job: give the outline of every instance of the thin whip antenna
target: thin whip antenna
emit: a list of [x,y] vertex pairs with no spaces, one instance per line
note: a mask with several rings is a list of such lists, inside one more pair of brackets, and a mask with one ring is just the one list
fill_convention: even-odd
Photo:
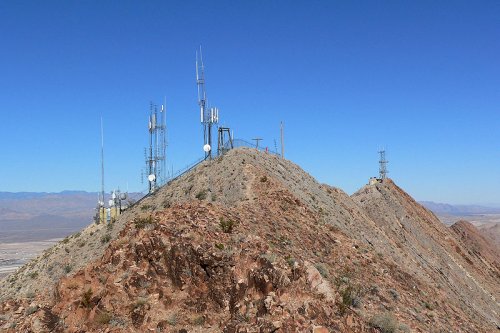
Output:
[[103,129],[103,120],[101,115],[101,205],[104,206],[104,148]]

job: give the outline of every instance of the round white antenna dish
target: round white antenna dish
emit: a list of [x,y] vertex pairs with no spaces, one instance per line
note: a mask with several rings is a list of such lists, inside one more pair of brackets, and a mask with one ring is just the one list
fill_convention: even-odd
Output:
[[113,206],[114,205],[114,201],[113,200],[109,200],[108,204],[109,202],[109,206]]
[[209,152],[211,150],[211,146],[209,144],[205,144],[203,147],[203,149],[205,152]]
[[148,177],[148,180],[151,182],[155,181],[156,178],[154,174],[150,174]]

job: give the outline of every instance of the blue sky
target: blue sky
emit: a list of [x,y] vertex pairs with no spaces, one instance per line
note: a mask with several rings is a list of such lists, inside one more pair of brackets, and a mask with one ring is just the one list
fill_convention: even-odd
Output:
[[236,138],[250,139],[257,136],[264,138],[263,145],[274,147],[274,139],[279,140],[279,122],[285,122],[286,157],[300,165],[319,180],[352,193],[378,172],[377,149],[386,146],[391,178],[417,199],[454,203],[500,204],[500,19],[500,1],[70,1],[0,1],[0,141],[0,191],[59,191],[67,189],[97,191],[100,186],[99,174],[100,116],[104,121],[105,137],[106,191],[116,187],[143,190],[140,177],[147,137],[147,116],[150,101],[161,103],[166,96],[168,111],[168,166],[178,169],[202,156],[202,135],[198,112],[195,76],[195,52],[199,45],[203,45],[209,101],[219,107],[221,122],[234,129]]

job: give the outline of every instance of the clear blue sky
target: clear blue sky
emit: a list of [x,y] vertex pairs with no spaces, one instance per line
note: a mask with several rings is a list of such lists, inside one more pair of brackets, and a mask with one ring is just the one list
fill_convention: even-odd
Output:
[[99,190],[100,116],[104,118],[106,162],[106,191],[118,186],[138,191],[147,187],[139,181],[147,138],[147,116],[150,101],[161,103],[166,96],[168,107],[168,165],[178,169],[201,156],[202,136],[198,113],[195,76],[195,50],[203,45],[208,97],[220,109],[222,123],[235,129],[235,137],[248,139],[261,135],[266,146],[274,146],[274,139],[279,139],[279,121],[285,121],[286,156],[321,181],[341,188],[350,193],[364,185],[369,177],[378,174],[377,150],[384,145],[388,151],[390,177],[417,199],[454,203],[500,203],[500,1],[65,1],[0,1],[0,191],[24,191]]

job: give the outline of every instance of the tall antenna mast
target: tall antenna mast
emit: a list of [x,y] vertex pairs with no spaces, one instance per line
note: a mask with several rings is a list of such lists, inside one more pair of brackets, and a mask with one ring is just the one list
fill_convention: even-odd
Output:
[[103,130],[103,120],[101,115],[101,196],[100,201],[101,199],[102,206],[104,206],[104,149]]
[[387,169],[387,165],[388,161],[386,160],[385,153],[386,153],[385,149],[383,149],[378,152],[380,156],[379,165],[379,179],[383,180],[386,179],[388,171]]
[[205,158],[212,158],[212,125],[218,123],[219,117],[219,112],[218,108],[208,108],[207,98],[205,84],[204,68],[201,45],[199,51],[196,52],[196,76],[198,92],[198,104],[200,108],[200,120],[203,125],[204,140],[204,144],[203,148],[205,152]]
[[280,129],[281,145],[281,156],[284,160],[284,129],[283,122],[280,122]]

